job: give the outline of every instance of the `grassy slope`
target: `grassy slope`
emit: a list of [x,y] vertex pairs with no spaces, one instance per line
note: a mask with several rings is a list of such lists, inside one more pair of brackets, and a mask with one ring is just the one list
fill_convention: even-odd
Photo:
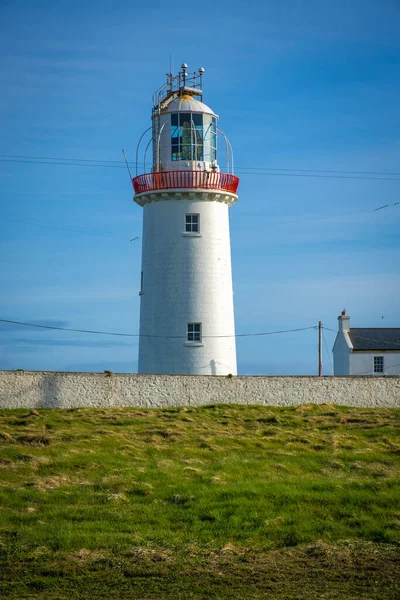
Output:
[[8,411],[0,412],[0,504],[1,598],[175,598],[258,598],[391,599],[400,598],[400,578],[395,564],[399,559],[400,526],[399,437],[400,410],[346,408],[327,405],[280,408],[218,405],[194,409],[137,410],[131,409]]

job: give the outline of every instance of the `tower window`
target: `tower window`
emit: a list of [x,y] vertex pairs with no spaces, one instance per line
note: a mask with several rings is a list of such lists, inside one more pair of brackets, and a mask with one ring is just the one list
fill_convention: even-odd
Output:
[[200,215],[198,214],[186,214],[185,217],[185,232],[192,233],[199,233],[200,231],[199,223],[200,219],[199,220]]
[[384,373],[384,357],[382,356],[374,356],[374,373]]
[[201,342],[202,340],[202,331],[201,333],[202,324],[200,323],[188,323],[187,326],[187,341],[190,342]]

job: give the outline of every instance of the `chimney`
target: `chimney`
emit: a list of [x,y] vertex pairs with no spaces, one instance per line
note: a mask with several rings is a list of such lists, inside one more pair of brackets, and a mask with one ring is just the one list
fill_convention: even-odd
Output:
[[346,332],[348,333],[350,330],[350,316],[346,315],[346,310],[343,310],[341,314],[338,318],[338,331],[343,333]]

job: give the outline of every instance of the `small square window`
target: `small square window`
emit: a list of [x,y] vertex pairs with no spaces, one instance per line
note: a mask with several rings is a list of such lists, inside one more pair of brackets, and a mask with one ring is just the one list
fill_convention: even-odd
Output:
[[382,356],[374,356],[374,373],[384,373],[384,357]]
[[190,342],[200,342],[201,344],[202,338],[201,327],[201,323],[188,323],[187,326],[187,341]]
[[200,215],[198,214],[186,214],[185,217],[185,232],[192,233],[199,233],[200,229],[199,224],[199,219]]

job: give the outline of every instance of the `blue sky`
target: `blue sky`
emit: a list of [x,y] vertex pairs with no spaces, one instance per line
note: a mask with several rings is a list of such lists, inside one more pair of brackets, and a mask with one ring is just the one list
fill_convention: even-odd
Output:
[[[392,205],[400,201],[400,6],[396,0],[350,1],[215,2],[208,7],[174,2],[131,3],[89,2],[0,0],[0,111],[2,125],[0,139],[0,318],[54,326],[138,333],[141,240],[128,241],[141,234],[141,208],[134,204],[127,172],[119,162],[103,166],[68,166],[7,157],[56,157],[98,161],[121,161],[121,147],[133,163],[138,137],[150,125],[151,95],[164,82],[171,54],[175,72],[184,60],[192,71],[204,66],[204,99],[220,117],[220,123],[233,145],[240,182],[238,203],[230,209],[236,325],[237,334],[315,326],[320,319],[325,327],[336,330],[338,313],[346,307],[354,326],[400,326],[400,205]],[[137,338],[122,338],[42,330],[0,323],[0,369],[137,371]],[[317,332],[311,331],[237,339],[238,367],[241,374],[315,374],[317,370]],[[324,372],[329,374],[334,333],[325,330]]]

